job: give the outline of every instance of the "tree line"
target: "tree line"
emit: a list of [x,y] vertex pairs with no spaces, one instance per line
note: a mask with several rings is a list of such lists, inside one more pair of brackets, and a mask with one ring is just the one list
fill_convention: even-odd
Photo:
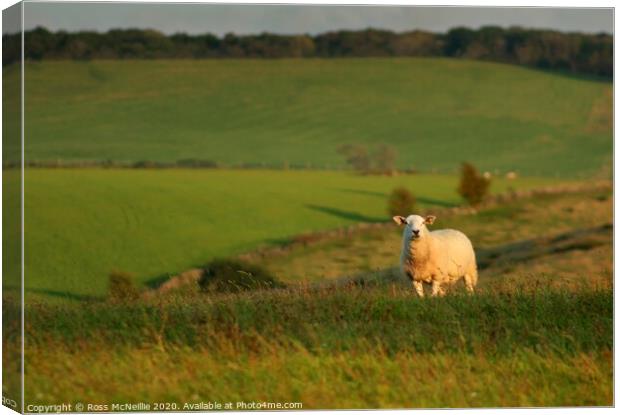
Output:
[[[566,33],[548,30],[533,30],[516,27],[506,28],[488,26],[475,30],[461,27],[452,29],[445,33],[433,33],[419,30],[397,33],[386,30],[335,31],[314,35],[279,35],[267,33],[240,36],[230,33],[221,37],[211,34],[190,35],[182,33],[167,35],[154,30],[130,29],[116,29],[103,33],[91,31],[70,32],[62,31],[52,32],[40,26],[25,33],[25,56],[27,60],[61,59],[88,60],[92,59],[257,58],[310,58],[414,56],[433,57],[446,57],[487,60],[610,78],[613,73],[613,37],[607,34]],[[4,34],[3,66],[20,60],[19,34]]]

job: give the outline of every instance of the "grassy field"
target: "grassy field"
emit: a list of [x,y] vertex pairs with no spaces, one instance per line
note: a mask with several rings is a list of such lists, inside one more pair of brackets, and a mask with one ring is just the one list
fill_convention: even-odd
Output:
[[[519,171],[518,180],[493,179],[492,193],[569,183],[580,178],[609,177],[612,145],[611,84],[497,64],[440,59],[311,59],[307,60],[270,60],[29,62],[26,67],[26,152],[29,160],[173,161],[186,158],[208,159],[231,165],[254,163],[281,169],[27,169],[25,176],[26,404],[151,402],[174,402],[176,411],[201,402],[301,402],[304,409],[611,405],[613,401],[613,333],[612,190],[598,190],[524,198],[486,207],[474,214],[439,214],[434,229],[459,228],[472,239],[481,267],[477,293],[470,297],[457,287],[445,297],[418,299],[395,270],[400,252],[401,230],[391,224],[385,207],[392,188],[406,186],[417,196],[417,210],[442,210],[462,204],[456,192],[458,177],[453,173],[464,159],[484,170]],[[192,284],[164,293],[156,283],[215,258],[240,256],[271,271],[287,287],[236,294],[205,294]],[[343,143],[392,144],[398,151],[398,166],[444,173],[366,177],[345,171],[336,147]],[[19,313],[17,274],[4,279],[3,312],[3,395],[11,397],[18,388]],[[114,269],[133,273],[140,288],[152,291],[128,304],[107,298],[108,276]],[[4,195],[16,210],[19,171],[3,169]],[[360,223],[375,224],[315,241],[303,235]],[[10,209],[4,209],[4,245],[20,239]],[[4,251],[3,266],[19,263],[18,250]],[[5,86],[15,79],[14,67],[2,69]],[[288,164],[333,170],[292,170],[281,168]],[[6,159],[19,150],[7,145]],[[4,135],[17,133],[6,123]],[[17,117],[7,105],[4,116]]]
[[[299,233],[328,229],[360,222],[378,222],[391,220],[386,212],[387,196],[394,187],[404,184],[416,194],[420,207],[443,207],[461,203],[456,193],[457,177],[439,175],[363,176],[342,172],[211,170],[114,170],[86,169],[79,170],[29,169],[26,174],[26,210],[25,233],[26,288],[29,294],[80,298],[105,294],[108,274],[116,269],[134,273],[142,284],[169,273],[173,274],[204,263],[215,256],[228,256],[251,250],[262,244],[278,244]],[[549,179],[519,179],[512,182],[499,179],[493,183],[493,192],[505,191],[509,185],[519,188],[535,187],[556,182]],[[16,237],[7,231],[6,242]],[[11,171],[6,171],[5,180],[10,180]],[[392,259],[397,260],[396,250]]]
[[[29,62],[26,67],[26,152],[28,160],[154,160],[171,161],[187,158],[209,159],[230,164],[259,163],[275,166],[292,165],[328,167],[344,166],[336,150],[341,143],[390,144],[398,149],[398,166],[453,173],[463,159],[469,160],[483,169],[515,170],[531,176],[586,176],[602,171],[609,176],[612,144],[612,83],[591,81],[507,65],[459,60],[395,58],[391,59],[216,60],[53,62]],[[4,69],[4,81],[8,88],[15,79],[16,68]],[[18,148],[7,148],[7,159],[17,154]],[[8,107],[6,117],[16,116]]]
[[476,296],[452,295],[445,298],[421,300],[413,297],[410,288],[393,287],[317,289],[295,288],[282,291],[206,297],[202,294],[171,297],[159,302],[124,305],[101,303],[60,306],[33,304],[25,310],[29,318],[26,341],[26,404],[47,404],[76,401],[111,405],[120,402],[172,402],[181,410],[186,403],[256,401],[302,403],[304,408],[363,408],[612,405],[613,392],[613,298],[611,290],[591,289],[574,290],[537,288],[534,293],[513,289],[507,293],[481,289]]
[[[509,256],[509,260],[504,268],[499,260],[494,268],[482,270],[483,274],[491,274],[497,278],[526,273],[535,268],[534,274],[547,274],[559,278],[567,273],[574,277],[583,278],[584,264],[590,280],[611,279],[612,272],[611,253],[611,230],[606,237],[605,248],[601,254],[596,249],[585,255],[579,250],[564,253],[552,262],[548,256],[540,257],[537,263],[518,261],[511,257],[528,247],[530,240],[537,251],[543,252],[544,242],[536,239],[542,236],[569,238],[573,232],[584,250],[597,248],[599,240],[579,237],[578,231],[612,224],[613,214],[613,200],[609,191],[595,192],[560,195],[551,195],[520,200],[487,209],[476,215],[439,216],[432,228],[439,229],[448,228],[459,229],[468,235],[476,249],[479,261],[486,262],[487,257]],[[343,235],[308,244],[292,244],[289,249],[257,254],[250,253],[246,258],[267,268],[279,278],[286,281],[320,281],[326,279],[360,276],[396,266],[394,253],[401,249],[402,239],[401,229],[395,226],[360,231],[357,235]]]
[[[457,288],[443,298],[417,299],[408,284],[391,277],[393,261],[385,259],[386,248],[399,241],[398,232],[363,232],[294,249],[283,256],[264,256],[261,263],[286,280],[283,268],[290,267],[289,282],[298,278],[297,270],[321,263],[336,269],[345,257],[352,259],[346,268],[367,279],[363,285],[344,279],[340,283],[292,284],[283,289],[235,294],[205,294],[192,287],[128,303],[94,300],[59,304],[30,297],[26,310],[26,404],[50,404],[74,400],[105,405],[121,402],[171,402],[179,409],[202,402],[301,402],[304,408],[411,408],[515,406],[610,406],[613,402],[613,280],[611,227],[612,203],[611,191],[600,191],[542,196],[487,208],[476,214],[438,218],[437,227],[452,226],[466,231],[474,241],[482,267],[477,293],[470,297]],[[17,350],[19,304],[5,297],[5,350]],[[7,376],[6,393],[17,388],[16,377]],[[6,373],[19,369],[5,353]],[[364,258],[373,256],[377,270],[369,270]],[[602,229],[592,236],[587,229]]]

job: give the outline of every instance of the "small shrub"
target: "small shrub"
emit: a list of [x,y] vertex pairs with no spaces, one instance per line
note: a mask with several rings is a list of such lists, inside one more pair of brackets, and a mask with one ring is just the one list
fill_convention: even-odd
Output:
[[388,212],[390,216],[406,216],[412,213],[414,209],[416,202],[414,195],[410,191],[403,187],[399,187],[394,189],[390,195],[388,201]]
[[134,168],[154,168],[158,167],[157,163],[153,161],[147,160],[139,160],[141,161],[137,161],[131,166]]
[[486,178],[478,172],[476,168],[471,163],[463,162],[461,169],[461,177],[458,192],[470,205],[474,206],[480,204],[488,194],[490,183],[490,179]]
[[208,292],[237,292],[249,290],[278,288],[284,285],[277,281],[268,271],[261,267],[256,265],[250,264],[240,260],[222,259],[216,259],[209,263],[204,269],[203,275],[199,281],[201,289]]
[[176,162],[176,165],[180,167],[191,168],[217,168],[218,166],[217,162],[211,160],[197,159],[181,159]]
[[108,294],[110,299],[114,301],[131,301],[137,299],[140,293],[134,282],[134,276],[130,273],[122,271],[112,271],[109,276],[109,290]]

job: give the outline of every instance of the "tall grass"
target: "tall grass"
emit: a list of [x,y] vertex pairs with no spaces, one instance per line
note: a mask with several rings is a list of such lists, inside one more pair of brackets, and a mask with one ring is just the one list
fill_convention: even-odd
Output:
[[361,341],[384,348],[388,354],[405,348],[421,353],[440,350],[467,352],[483,351],[501,355],[512,352],[515,346],[565,351],[571,352],[611,347],[612,299],[609,291],[562,292],[556,291],[486,293],[474,296],[455,294],[443,299],[413,299],[409,291],[395,287],[363,289],[355,288],[287,289],[271,293],[262,291],[245,295],[197,296],[189,301],[186,296],[173,297],[158,303],[146,302],[123,304],[94,303],[82,306],[27,306],[28,326],[26,341],[31,345],[44,345],[49,341],[61,341],[70,346],[79,340],[110,345],[137,345],[158,342],[190,346],[203,346],[223,337],[241,349],[250,350],[256,346],[257,335],[278,342],[284,340],[300,344],[310,350],[346,350]]
[[301,401],[309,408],[413,407],[513,405],[606,405],[611,403],[612,293],[606,290],[482,293],[472,296],[458,295],[420,300],[396,286],[365,288],[301,288],[230,295],[169,297],[164,300],[131,304],[92,303],[84,306],[38,304],[27,307],[27,402],[52,402],[70,397],[109,403],[117,399],[135,401],[161,399],[180,403],[201,400],[234,400]]

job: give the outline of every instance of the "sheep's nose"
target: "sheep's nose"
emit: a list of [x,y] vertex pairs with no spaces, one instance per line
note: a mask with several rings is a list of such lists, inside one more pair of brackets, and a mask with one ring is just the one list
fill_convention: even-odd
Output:
[[412,230],[413,234],[416,236],[418,236],[420,231],[418,230]]

